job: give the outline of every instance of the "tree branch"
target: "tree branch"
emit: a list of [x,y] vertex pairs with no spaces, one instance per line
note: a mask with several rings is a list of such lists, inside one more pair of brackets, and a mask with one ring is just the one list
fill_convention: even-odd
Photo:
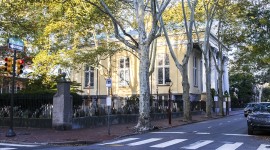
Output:
[[166,41],[168,45],[170,53],[176,65],[176,66],[180,71],[181,73],[183,69],[183,67],[179,62],[174,52],[168,36],[168,34],[165,27],[163,20],[162,16],[161,18],[160,16],[160,22],[161,26],[163,29],[164,35],[166,39]]
[[[138,48],[138,44],[136,40],[129,34],[126,32],[122,24],[115,18],[106,4],[103,0],[99,0],[100,2],[100,3],[104,9],[104,10],[99,6],[89,0],[84,0],[87,2],[96,7],[101,11],[110,17],[112,21],[113,22],[115,35],[118,40],[122,42],[127,46],[135,50],[139,49]],[[123,37],[120,34],[118,27],[119,27],[125,36],[129,37],[134,44],[132,44]]]

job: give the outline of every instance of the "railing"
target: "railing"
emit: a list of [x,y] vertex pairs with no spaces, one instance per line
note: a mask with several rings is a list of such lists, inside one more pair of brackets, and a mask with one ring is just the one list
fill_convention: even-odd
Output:
[[[15,94],[14,99],[14,109],[13,107],[14,112],[13,114],[15,118],[52,118],[53,106],[53,94],[41,94],[37,95]],[[82,97],[75,95],[73,98],[73,118],[92,116],[103,116],[107,115],[107,107],[103,104],[92,102],[86,104]],[[133,100],[122,100],[117,102],[117,101],[113,102],[110,112],[111,115],[120,114],[139,114],[139,109],[138,102],[134,102]],[[0,117],[3,118],[9,117],[10,97],[9,93],[4,95],[0,95]],[[150,111],[152,113],[168,113],[168,104],[166,100],[161,101],[151,100],[151,104]],[[205,102],[201,101],[195,101],[191,103],[191,111],[198,111],[205,110]],[[172,112],[183,112],[183,101],[174,101],[172,104]],[[115,107],[120,105],[116,103],[126,104],[119,107]]]

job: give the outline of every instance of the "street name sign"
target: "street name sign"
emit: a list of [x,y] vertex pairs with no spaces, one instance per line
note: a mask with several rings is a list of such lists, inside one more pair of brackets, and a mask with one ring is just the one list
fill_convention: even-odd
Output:
[[22,52],[24,49],[24,43],[21,39],[13,37],[14,38],[9,38],[8,41],[8,48],[14,50]]

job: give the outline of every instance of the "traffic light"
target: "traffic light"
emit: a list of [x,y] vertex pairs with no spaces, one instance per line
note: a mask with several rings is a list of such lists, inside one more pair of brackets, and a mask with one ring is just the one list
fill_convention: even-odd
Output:
[[3,71],[5,71],[6,67],[4,66],[0,66],[0,70]]
[[5,71],[8,71],[6,72],[12,73],[12,69],[13,59],[14,58],[8,57],[6,58],[5,59]]
[[16,74],[19,75],[23,73],[23,70],[22,70],[24,66],[23,67],[24,61],[21,59],[17,59],[16,62]]

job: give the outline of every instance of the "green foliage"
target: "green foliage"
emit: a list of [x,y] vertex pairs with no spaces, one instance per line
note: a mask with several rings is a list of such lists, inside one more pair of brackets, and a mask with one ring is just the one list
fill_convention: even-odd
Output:
[[[101,61],[104,60],[105,60],[117,53],[121,51],[125,50],[125,48],[118,44],[114,42],[108,42],[110,43],[103,42],[105,43],[100,43],[98,47],[97,48],[89,47],[84,47],[79,51],[77,51],[76,56],[75,54],[72,58],[72,62],[75,64],[85,64],[90,65],[96,67],[104,67],[106,66],[101,66]],[[107,69],[109,68],[104,68]]]
[[[251,73],[258,72],[262,75],[266,74],[269,71],[270,65],[269,49],[270,41],[266,39],[270,39],[270,31],[269,33],[270,23],[269,21],[270,17],[270,12],[268,8],[267,10],[267,5],[269,5],[269,0],[263,0],[256,4],[251,3],[251,1],[242,0],[239,1],[237,6],[242,9],[241,13],[235,13],[237,19],[230,23],[225,33],[228,33],[227,38],[224,40],[229,43],[233,43],[238,49],[235,53],[235,58],[233,63],[238,66],[238,70],[243,70]],[[263,80],[259,82],[264,82]],[[241,22],[241,24],[238,23]]]
[[211,89],[211,95],[214,101],[214,96],[218,95],[217,94],[216,90],[212,88]]
[[266,101],[270,102],[270,87],[265,87],[267,88],[263,88],[262,94],[262,98],[261,101]]
[[[47,0],[49,1],[6,1],[0,4],[1,8],[0,12],[1,16],[0,25],[1,32],[0,39],[0,43],[6,44],[6,39],[11,35],[17,35],[25,42],[26,52],[23,57],[32,57],[31,64],[34,72],[28,75],[35,80],[31,82],[38,82],[42,85],[40,89],[51,89],[54,85],[54,75],[58,68],[65,70],[75,68],[80,64],[85,63],[90,65],[97,66],[98,58],[104,58],[114,54],[114,53],[121,48],[117,45],[109,44],[110,45],[102,44],[98,45],[104,37],[103,38],[97,37],[100,35],[110,35],[112,27],[110,20],[107,15],[103,13],[96,7],[83,0],[57,1]],[[120,7],[125,7],[113,1],[108,1],[109,6],[113,12],[117,14],[121,11]],[[91,49],[91,52],[85,52],[85,49]],[[98,43],[93,47],[93,43]],[[97,4],[97,1],[91,1]]]
[[[25,89],[23,89],[18,93],[29,94],[43,94],[56,93],[57,91],[57,86],[58,76],[49,76],[52,78],[51,82],[45,83],[44,82],[44,81],[47,76],[40,76],[40,77],[36,79],[30,80],[27,81]],[[71,82],[71,86],[70,91],[72,93],[78,93],[82,92],[79,88],[81,84],[76,82]]]
[[240,73],[236,73],[234,74],[230,74],[230,78],[229,76],[230,82],[230,87],[232,92],[230,93],[235,92],[237,95],[238,101],[245,103],[251,102],[253,99],[253,94],[254,96],[253,89],[253,85],[255,85],[255,79],[253,75],[252,74]]

